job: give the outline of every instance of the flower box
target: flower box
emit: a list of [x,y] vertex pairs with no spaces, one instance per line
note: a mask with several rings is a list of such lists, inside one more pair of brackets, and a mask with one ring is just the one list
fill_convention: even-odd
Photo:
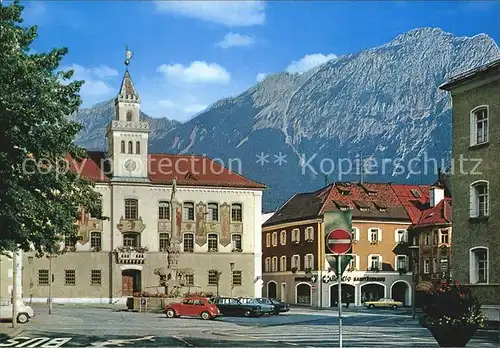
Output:
[[441,286],[428,290],[423,299],[423,309],[424,313],[420,320],[421,325],[429,330],[438,343],[440,347],[464,347],[479,327],[484,327],[486,323],[486,316],[481,312],[478,300],[473,296],[468,288],[455,282],[453,283],[443,283]]

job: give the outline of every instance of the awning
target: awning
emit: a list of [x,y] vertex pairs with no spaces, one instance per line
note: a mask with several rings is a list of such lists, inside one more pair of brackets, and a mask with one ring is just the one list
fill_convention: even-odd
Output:
[[415,290],[418,291],[428,291],[433,289],[434,287],[433,283],[429,281],[422,281],[417,284]]

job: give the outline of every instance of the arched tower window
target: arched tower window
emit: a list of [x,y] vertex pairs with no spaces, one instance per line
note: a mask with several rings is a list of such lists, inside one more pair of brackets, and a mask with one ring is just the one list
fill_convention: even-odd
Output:
[[121,153],[125,153],[125,141],[121,141]]
[[128,153],[131,154],[133,153],[133,145],[132,141],[129,141],[128,146]]
[[128,111],[126,115],[126,121],[128,122],[132,121],[132,112],[130,111]]
[[140,143],[138,140],[136,143],[136,154],[140,154]]

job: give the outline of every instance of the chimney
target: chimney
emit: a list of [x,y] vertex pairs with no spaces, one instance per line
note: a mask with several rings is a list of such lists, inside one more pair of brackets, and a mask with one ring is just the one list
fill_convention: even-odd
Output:
[[444,199],[444,188],[439,185],[435,185],[430,188],[430,206],[433,207],[437,205],[440,201]]

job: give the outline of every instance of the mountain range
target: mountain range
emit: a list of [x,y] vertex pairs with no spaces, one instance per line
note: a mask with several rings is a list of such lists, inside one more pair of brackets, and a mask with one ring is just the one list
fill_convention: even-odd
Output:
[[[202,154],[218,159],[226,166],[268,186],[264,194],[264,211],[271,211],[283,203],[296,192],[315,190],[332,181],[353,181],[427,183],[435,181],[438,169],[450,166],[451,148],[451,97],[437,87],[454,75],[483,64],[500,56],[500,49],[488,35],[480,34],[473,37],[459,37],[437,28],[418,28],[397,36],[387,44],[357,53],[338,57],[304,73],[279,73],[271,75],[238,96],[220,100],[185,123],[141,115],[151,121],[150,152],[164,152],[180,154]],[[105,129],[114,116],[114,103],[110,100],[77,112],[71,117],[85,125],[76,142],[88,149],[106,150]]]

